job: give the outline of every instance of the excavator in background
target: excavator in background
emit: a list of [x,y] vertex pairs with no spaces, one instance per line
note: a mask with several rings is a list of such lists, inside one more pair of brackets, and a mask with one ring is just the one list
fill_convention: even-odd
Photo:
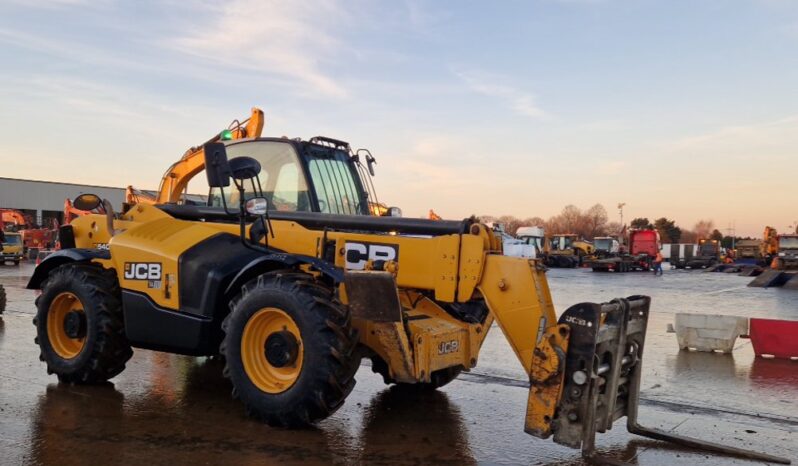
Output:
[[778,233],[776,229],[770,226],[766,226],[763,233],[763,238],[760,247],[760,256],[765,260],[767,265],[771,264],[773,259],[778,255],[778,250],[779,246],[778,241]]
[[147,204],[184,203],[188,183],[194,176],[205,168],[203,148],[205,144],[223,141],[229,141],[260,137],[265,123],[264,115],[261,109],[253,107],[249,118],[242,121],[236,119],[225,129],[201,145],[189,148],[180,159],[169,167],[162,177],[158,191],[152,193],[130,186],[126,188],[126,205]]
[[766,268],[747,286],[756,287],[782,287],[788,289],[798,290],[798,251],[798,228],[795,233],[779,234],[774,227],[766,226],[760,246],[761,259]]
[[795,233],[779,234],[775,228],[766,225],[764,230],[762,242],[760,248],[760,253],[766,265],[775,270],[791,270],[798,269],[798,226]]
[[[436,389],[476,366],[482,342],[496,321],[530,380],[524,431],[578,449],[591,461],[616,462],[595,452],[596,435],[612,428],[616,420],[627,416],[627,429],[632,433],[694,448],[774,462],[788,461],[774,456],[698,440],[640,426],[637,417],[650,297],[636,295],[604,302],[574,304],[557,319],[544,268],[539,260],[505,256],[498,236],[474,218],[453,221],[370,216],[371,196],[361,160],[345,141],[316,136],[310,140],[270,138],[210,142],[201,149],[210,195],[206,206],[179,204],[180,179],[166,191],[173,202],[127,206],[117,218],[109,207],[104,215],[87,215],[73,221],[74,243],[46,258],[35,270],[27,288],[41,290],[35,321],[42,360],[62,382],[98,384],[122,373],[134,347],[196,356],[221,354],[234,393],[250,416],[274,426],[298,427],[313,424],[335,413],[352,391],[360,360],[367,357],[386,383]],[[93,235],[105,229],[107,248],[92,248]],[[294,177],[277,189],[289,165],[306,184]],[[77,206],[85,211],[101,201],[96,196]],[[203,169],[179,171],[196,175]],[[280,204],[294,209],[277,210]]]
[[3,231],[17,231],[24,228],[30,223],[30,219],[21,211],[14,209],[0,209],[0,220]]
[[231,141],[249,138],[257,138],[261,136],[265,121],[263,111],[258,108],[252,108],[250,117],[243,121],[235,120],[229,125],[228,129],[224,130],[201,145],[192,147],[185,152],[181,159],[170,166],[163,176],[158,190],[154,199],[154,204],[181,203],[181,197],[185,192],[189,181],[198,173],[205,169],[205,161],[203,147],[207,144],[222,141]]
[[141,203],[152,204],[157,203],[157,198],[155,193],[150,191],[141,190],[129,185],[126,189],[125,197],[126,201],[125,200],[126,204],[133,205]]
[[581,266],[585,258],[594,254],[595,250],[594,245],[589,242],[584,240],[580,240],[576,234],[558,234],[549,236],[546,257],[546,265],[550,267],[572,268]]

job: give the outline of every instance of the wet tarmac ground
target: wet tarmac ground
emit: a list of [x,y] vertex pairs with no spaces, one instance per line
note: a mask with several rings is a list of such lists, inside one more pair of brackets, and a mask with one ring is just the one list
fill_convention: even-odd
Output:
[[[230,398],[231,385],[223,378],[219,361],[137,350],[123,373],[104,386],[73,386],[59,384],[55,376],[48,376],[33,341],[34,292],[23,289],[33,266],[0,266],[0,282],[8,292],[8,310],[0,318],[0,465],[71,465],[294,464],[582,464],[579,452],[523,433],[527,393],[525,375],[497,327],[488,336],[477,368],[436,392],[419,394],[385,386],[365,362],[357,375],[357,386],[339,411],[312,430],[291,431],[271,428],[246,418],[240,404]],[[690,312],[798,319],[798,291],[746,288],[749,279],[726,274],[668,270],[662,278],[645,273],[603,274],[582,270],[553,269],[547,273],[558,313],[580,301],[602,301],[635,294],[650,294],[653,299],[644,360],[641,423],[678,433],[798,460],[798,361],[755,359],[749,340],[740,339],[732,356],[679,351],[674,334],[665,333],[676,312]],[[736,465],[760,463],[697,452],[628,434],[620,420],[612,431],[597,438],[601,453],[641,465]]]

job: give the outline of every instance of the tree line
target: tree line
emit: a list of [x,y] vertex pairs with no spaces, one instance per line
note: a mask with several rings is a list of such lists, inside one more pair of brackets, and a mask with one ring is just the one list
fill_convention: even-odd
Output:
[[[509,215],[498,216],[484,215],[480,217],[481,221],[502,224],[507,233],[514,235],[519,227],[534,226],[543,227],[547,234],[557,234],[572,233],[590,241],[596,237],[620,235],[624,226],[615,221],[610,221],[607,211],[602,204],[596,204],[585,210],[573,205],[566,205],[562,211],[546,220],[540,217],[533,217],[522,219]],[[703,238],[709,238],[731,243],[731,237],[726,237],[716,228],[712,220],[700,220],[690,229],[679,226],[675,221],[664,217],[657,218],[652,222],[647,218],[642,217],[632,219],[629,224],[629,228],[644,229],[654,229],[659,232],[663,242],[668,243],[694,243]]]

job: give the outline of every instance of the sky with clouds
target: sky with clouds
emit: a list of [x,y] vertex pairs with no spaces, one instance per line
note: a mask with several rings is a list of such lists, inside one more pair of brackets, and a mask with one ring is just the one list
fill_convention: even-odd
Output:
[[161,2],[100,0],[0,0],[0,159],[0,176],[154,188],[166,167],[191,146],[202,142],[256,105],[267,112],[265,134],[292,137],[331,136],[371,150],[378,159],[376,184],[382,201],[402,207],[408,216],[424,216],[430,207],[449,218],[486,213],[549,217],[570,203],[585,208],[599,201],[615,216],[617,202],[626,202],[625,218],[667,216],[690,228],[699,218],[712,218],[722,229],[734,223],[739,234],[756,235],[768,223],[782,230],[798,220],[796,180],[798,165],[798,2],[787,0],[679,0],[375,1],[166,0]]

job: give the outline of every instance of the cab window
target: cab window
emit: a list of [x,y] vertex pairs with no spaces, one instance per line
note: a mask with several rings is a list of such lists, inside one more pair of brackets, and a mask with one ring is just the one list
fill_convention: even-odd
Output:
[[[240,156],[247,156],[256,159],[261,165],[259,180],[265,196],[269,200],[270,208],[279,211],[311,211],[306,180],[302,173],[298,156],[292,145],[288,143],[276,141],[250,141],[227,146],[227,155],[229,159]],[[237,207],[239,203],[239,193],[233,185],[224,189],[225,201],[229,207]],[[223,206],[219,188],[211,188],[209,198],[209,206]],[[250,182],[245,181],[245,198],[248,199],[255,196],[255,190]]]

